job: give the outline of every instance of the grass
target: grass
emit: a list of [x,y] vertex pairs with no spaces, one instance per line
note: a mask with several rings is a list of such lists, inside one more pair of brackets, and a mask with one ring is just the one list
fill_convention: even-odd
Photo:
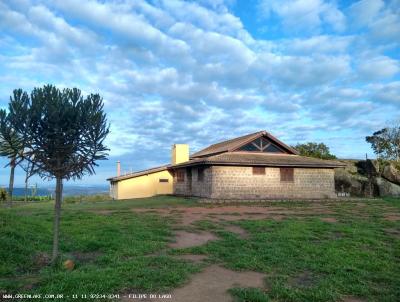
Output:
[[[144,206],[143,201],[118,202],[91,204],[64,205],[62,214],[61,231],[61,242],[62,260],[74,258],[77,267],[71,272],[64,270],[61,264],[54,269],[45,265],[51,250],[52,236],[52,207],[47,203],[27,205],[10,209],[0,209],[0,291],[32,293],[62,293],[66,295],[94,293],[119,293],[129,289],[130,291],[139,290],[155,292],[167,290],[175,287],[187,280],[190,274],[198,271],[198,266],[166,256],[148,256],[164,249],[172,235],[169,221],[156,215],[148,214],[135,214],[127,210],[127,207]],[[110,208],[118,211],[105,215],[96,213],[91,211]],[[166,198],[162,197],[151,200],[150,204],[159,206]],[[174,205],[184,202],[180,199],[169,198],[169,204]]]
[[[197,204],[195,199],[189,199],[162,196],[154,198],[136,200],[74,203],[63,205],[61,242],[62,260],[74,258],[77,266],[73,271],[65,271],[60,264],[56,269],[42,264],[51,249],[52,203],[37,203],[0,210],[0,291],[31,293],[61,293],[65,295],[95,293],[148,292],[165,292],[181,285],[202,268],[196,264],[173,258],[171,254],[190,253],[207,255],[211,261],[235,270],[251,270],[265,273],[267,290],[237,287],[229,290],[237,301],[339,301],[346,296],[357,297],[366,301],[398,301],[400,296],[400,221],[390,221],[384,218],[388,215],[400,215],[400,200],[393,198],[351,202],[331,202],[327,204],[332,214],[308,215],[288,215],[282,220],[242,220],[234,223],[246,230],[249,236],[244,239],[224,229],[225,222],[198,221],[191,227],[214,232],[220,239],[199,247],[163,252],[173,236],[172,221],[155,213],[133,213],[130,208],[151,208],[205,206]],[[291,211],[300,211],[312,207],[312,203],[274,203]],[[323,222],[318,217],[335,217],[338,222]]]

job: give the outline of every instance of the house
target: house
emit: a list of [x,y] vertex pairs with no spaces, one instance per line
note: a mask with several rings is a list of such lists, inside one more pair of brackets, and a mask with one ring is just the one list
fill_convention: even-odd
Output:
[[300,156],[298,152],[266,131],[261,131],[214,144],[189,156],[189,145],[179,144],[173,145],[171,164],[129,174],[109,178],[110,184],[110,195],[115,199],[122,199],[146,197],[162,194],[170,194],[217,199],[245,199],[249,200],[260,199],[309,199],[332,198],[336,197],[334,185],[334,168],[345,166],[339,162]]

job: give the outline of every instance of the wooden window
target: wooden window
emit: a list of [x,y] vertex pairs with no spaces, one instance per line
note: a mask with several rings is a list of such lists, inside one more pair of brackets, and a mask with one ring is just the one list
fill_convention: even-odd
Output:
[[254,175],[265,175],[265,167],[254,167],[252,168],[253,174]]
[[184,182],[185,180],[185,174],[184,170],[178,170],[176,173],[177,178],[177,182]]
[[200,183],[201,182],[204,180],[204,168],[198,168],[197,173],[197,179]]
[[159,179],[159,182],[162,183],[167,183],[170,181],[167,179]]
[[270,141],[263,137],[255,140],[239,148],[238,151],[258,152],[275,153],[285,153],[279,147]]
[[294,180],[294,169],[292,168],[280,168],[280,180],[283,182],[293,182]]

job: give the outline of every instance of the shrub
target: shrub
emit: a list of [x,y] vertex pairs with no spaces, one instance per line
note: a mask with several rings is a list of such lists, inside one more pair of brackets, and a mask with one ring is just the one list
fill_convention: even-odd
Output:
[[7,200],[7,196],[8,194],[6,189],[4,188],[0,188],[0,201],[5,201]]

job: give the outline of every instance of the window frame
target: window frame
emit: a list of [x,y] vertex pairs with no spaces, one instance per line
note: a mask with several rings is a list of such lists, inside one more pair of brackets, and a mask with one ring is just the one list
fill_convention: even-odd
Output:
[[283,182],[294,182],[294,168],[290,167],[281,167],[280,170],[280,181]]
[[252,169],[252,175],[265,175],[266,173],[266,167],[262,166],[253,166]]
[[[271,141],[271,140],[264,137],[259,137],[241,146],[234,151],[245,152],[265,153],[278,154],[283,154],[287,153],[287,152],[275,143]],[[273,147],[278,151],[274,152],[269,152],[265,150],[271,146]],[[248,145],[249,146],[249,150],[245,150],[245,149]]]
[[176,181],[179,183],[185,182],[185,170],[177,170],[176,173]]

